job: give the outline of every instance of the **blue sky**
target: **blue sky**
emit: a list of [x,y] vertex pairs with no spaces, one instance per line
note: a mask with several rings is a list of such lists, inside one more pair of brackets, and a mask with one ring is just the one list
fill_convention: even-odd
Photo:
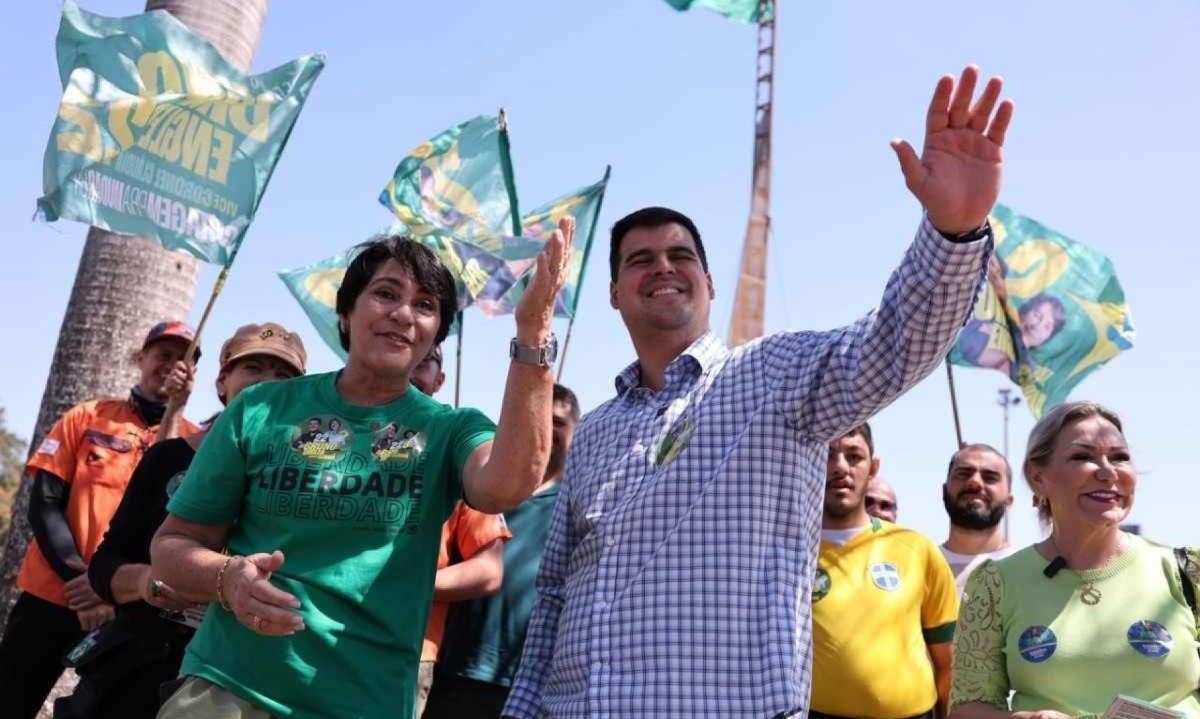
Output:
[[[1085,381],[1073,396],[1104,401],[1122,414],[1141,477],[1133,518],[1160,542],[1196,543],[1191,520],[1200,461],[1191,451],[1200,401],[1194,311],[1188,308],[1200,257],[1194,238],[1200,154],[1194,127],[1200,112],[1200,6],[1185,0],[1153,2],[859,3],[782,1],[779,13],[768,329],[826,328],[848,323],[874,305],[917,225],[920,210],[904,186],[888,141],[903,136],[919,147],[925,107],[936,77],[971,62],[1002,76],[1018,110],[1008,137],[1003,203],[1112,257],[1134,312],[1138,345]],[[606,230],[620,215],[649,204],[671,205],[693,216],[705,239],[717,293],[712,327],[725,335],[749,204],[756,30],[701,10],[678,14],[660,0],[443,0],[419,3],[286,1],[272,3],[254,70],[261,72],[303,54],[324,51],[329,58],[272,181],[205,336],[209,353],[241,323],[275,320],[304,334],[315,371],[337,367],[275,272],[326,258],[391,222],[376,198],[401,156],[424,139],[471,116],[508,108],[521,207],[528,209],[614,169],[563,380],[577,391],[586,410],[612,396],[612,377],[634,357],[625,330],[607,301]],[[0,398],[10,429],[30,435],[85,234],[83,225],[31,221],[41,184],[42,155],[60,94],[53,45],[61,6],[51,1],[9,7],[0,34],[5,112],[0,113],[0,133],[8,138],[0,178],[0,225],[9,259],[0,266],[8,350],[0,354]],[[941,540],[947,531],[938,488],[955,441],[944,371],[939,370],[874,421],[882,472],[900,492],[901,520]],[[467,313],[463,390],[465,402],[498,413],[512,322]],[[1002,425],[995,392],[1008,381],[996,372],[957,369],[958,392],[966,438],[1001,445]],[[1012,541],[1024,545],[1038,536],[1027,489],[1019,480]],[[213,364],[203,362],[190,416],[202,417],[216,408]],[[1022,405],[1013,411],[1011,453],[1018,463],[1033,419]],[[83,7],[108,16],[140,12],[138,1],[92,0]],[[216,274],[210,266],[203,274],[192,320],[197,319]]]

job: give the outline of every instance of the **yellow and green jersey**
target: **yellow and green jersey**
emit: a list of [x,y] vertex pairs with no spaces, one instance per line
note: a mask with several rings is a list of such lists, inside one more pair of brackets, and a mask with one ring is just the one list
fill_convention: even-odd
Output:
[[870,719],[896,719],[920,714],[933,708],[938,695],[926,645],[952,642],[958,611],[958,599],[954,577],[936,545],[917,532],[872,518],[869,526],[842,545],[821,541],[816,580],[813,585],[813,683],[811,709],[824,713]]

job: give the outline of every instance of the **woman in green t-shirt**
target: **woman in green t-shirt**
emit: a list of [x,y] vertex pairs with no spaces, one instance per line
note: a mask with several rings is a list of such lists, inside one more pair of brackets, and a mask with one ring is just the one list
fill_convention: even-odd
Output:
[[991,719],[999,717],[1050,719],[1103,715],[1118,697],[1170,709],[1189,717],[1200,717],[1200,657],[1197,640],[1197,616],[1189,601],[1200,578],[1200,555],[1194,550],[1171,550],[1120,529],[1132,508],[1139,479],[1117,414],[1092,402],[1073,402],[1054,407],[1033,427],[1023,468],[1041,519],[1050,529],[1049,537],[1004,559],[985,562],[972,575],[965,590],[955,641],[951,710],[952,719]]
[[[410,373],[447,334],[458,307],[454,279],[432,251],[417,241],[396,236],[365,245],[348,267],[337,296],[339,335],[349,357],[343,370],[250,388],[232,402],[211,430],[168,508],[169,514],[152,545],[153,572],[188,600],[212,603],[185,655],[180,673],[187,679],[163,707],[159,719],[261,716],[387,718],[412,715],[418,659],[431,597],[440,529],[459,497],[481,511],[498,513],[516,507],[541,482],[551,443],[553,337],[550,330],[556,298],[564,283],[574,226],[568,219],[548,241],[515,314],[516,334],[498,428],[477,410],[449,408],[410,388]],[[397,442],[378,442],[393,431]],[[327,440],[334,431],[345,441]]]

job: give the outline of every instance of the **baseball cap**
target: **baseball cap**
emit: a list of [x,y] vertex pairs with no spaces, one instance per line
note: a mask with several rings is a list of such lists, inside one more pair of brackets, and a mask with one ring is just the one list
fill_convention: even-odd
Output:
[[275,323],[268,322],[261,324],[248,324],[241,327],[223,345],[220,352],[220,366],[222,370],[232,362],[250,355],[266,355],[278,358],[289,364],[301,374],[305,374],[307,354],[300,337]]
[[[178,321],[162,321],[153,326],[147,334],[142,346],[143,351],[155,342],[165,339],[174,338],[182,340],[189,344],[195,339],[195,333],[189,325]],[[198,361],[201,353],[198,345],[194,353],[193,361]]]

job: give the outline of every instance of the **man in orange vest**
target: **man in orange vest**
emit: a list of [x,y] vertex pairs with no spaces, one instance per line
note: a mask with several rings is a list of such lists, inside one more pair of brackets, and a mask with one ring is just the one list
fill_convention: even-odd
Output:
[[[16,582],[21,593],[12,611],[0,648],[0,705],[6,718],[33,719],[62,672],[64,655],[88,633],[113,618],[115,609],[93,592],[86,573],[87,563],[102,540],[133,471],[147,447],[154,442],[159,424],[163,422],[169,398],[176,409],[184,405],[195,367],[182,362],[194,331],[183,322],[162,322],[152,327],[135,359],[140,375],[128,397],[87,401],[69,409],[50,430],[26,467],[34,479],[28,515],[35,539],[28,548]],[[178,423],[178,431],[189,435],[199,429],[184,419]],[[174,397],[167,390],[171,377],[179,391]]]

